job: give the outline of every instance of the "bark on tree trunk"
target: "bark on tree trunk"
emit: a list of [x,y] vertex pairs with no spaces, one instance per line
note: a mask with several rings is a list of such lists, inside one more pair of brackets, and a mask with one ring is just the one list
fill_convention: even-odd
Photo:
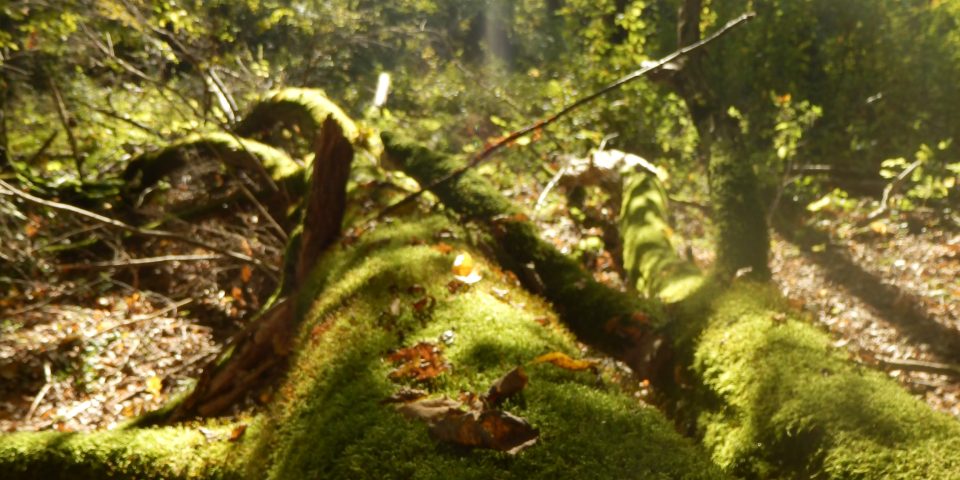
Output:
[[[707,160],[711,202],[715,214],[713,219],[716,229],[716,270],[720,275],[730,278],[743,268],[753,278],[761,280],[769,279],[769,233],[763,206],[759,192],[759,183],[748,151],[743,145],[742,134],[737,121],[728,114],[729,101],[717,95],[712,81],[723,81],[709,76],[709,51],[698,51],[687,57],[683,69],[672,81],[673,87],[685,101],[699,136],[698,152]],[[678,42],[680,47],[692,44],[702,38],[700,29],[702,8],[702,0],[686,0],[680,10],[678,24]]]

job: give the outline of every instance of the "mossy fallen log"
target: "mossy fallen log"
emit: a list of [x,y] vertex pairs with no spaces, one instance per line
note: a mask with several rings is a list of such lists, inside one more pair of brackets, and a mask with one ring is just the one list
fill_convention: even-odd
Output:
[[[269,424],[258,441],[258,451],[269,459],[268,478],[680,478],[715,477],[719,473],[653,409],[642,407],[610,385],[602,386],[591,373],[564,371],[550,365],[527,365],[529,384],[517,398],[508,401],[504,408],[527,420],[540,430],[540,442],[515,456],[489,450],[467,450],[430,439],[425,426],[405,419],[382,401],[407,383],[390,380],[391,365],[384,360],[390,350],[424,341],[439,344],[452,369],[421,385],[434,397],[458,398],[464,392],[484,392],[496,378],[544,353],[554,351],[577,355],[571,335],[557,324],[555,315],[545,303],[519,288],[497,266],[461,240],[467,234],[440,216],[420,221],[401,220],[364,234],[356,245],[326,254],[302,292],[307,298],[316,298],[301,326],[298,351],[287,385],[279,389],[278,405],[269,413]],[[472,254],[482,280],[466,289],[454,282],[451,267],[458,249]],[[443,231],[443,241],[456,250],[434,247]]]
[[[659,365],[668,355],[664,348],[664,340],[656,330],[661,316],[656,304],[617,291],[598,282],[574,260],[560,253],[555,247],[540,239],[536,227],[524,217],[519,209],[476,172],[468,171],[463,175],[435,186],[432,190],[446,206],[465,218],[487,223],[496,237],[498,245],[506,252],[505,267],[510,268],[534,291],[540,291],[560,312],[565,323],[584,341],[626,362],[643,379],[655,374]],[[435,152],[385,132],[382,136],[387,160],[424,185],[430,185],[452,173],[463,164],[461,160]],[[534,280],[524,268],[529,265],[533,270]]]
[[771,284],[736,280],[730,287],[691,273],[693,266],[684,266],[667,236],[664,194],[654,177],[635,173],[625,189],[622,228],[625,255],[634,264],[652,267],[633,270],[639,288],[674,302],[671,333],[677,343],[678,359],[686,369],[689,384],[674,390],[675,400],[683,405],[680,413],[693,421],[696,432],[717,463],[735,475],[751,478],[960,478],[960,422],[929,408],[883,374],[854,363],[842,349],[833,348],[831,339],[803,314],[790,307]]
[[117,478],[141,479],[148,478],[182,479],[195,478],[237,478],[241,473],[242,463],[237,461],[237,454],[241,449],[237,443],[227,441],[234,426],[223,424],[216,425],[210,424],[202,430],[197,427],[175,427],[119,430],[88,433],[68,433],[52,432],[0,434],[0,470],[4,479],[80,480],[84,479]]
[[[528,479],[537,478],[726,478],[702,451],[678,434],[658,411],[638,403],[607,379],[588,372],[567,371],[548,364],[529,364],[538,355],[558,351],[577,357],[576,344],[546,303],[518,287],[513,279],[464,240],[467,234],[440,215],[419,220],[401,219],[365,233],[355,244],[327,250],[299,295],[312,306],[298,327],[290,373],[276,390],[269,410],[252,419],[239,420],[248,426],[242,435],[235,435],[237,424],[198,425],[84,434],[51,433],[0,435],[0,469],[6,478],[259,478],[281,479],[308,478]],[[518,395],[506,401],[502,408],[529,421],[540,432],[538,443],[514,456],[493,450],[469,450],[432,439],[425,424],[408,420],[382,401],[413,381],[391,379],[390,351],[424,341],[438,345],[451,368],[430,381],[412,384],[436,397],[459,398],[463,392],[484,392],[497,377],[524,363],[530,384]],[[468,287],[454,283],[451,266],[458,250],[472,254],[480,281]],[[455,250],[435,247],[443,232],[443,241]]]
[[620,223],[620,231],[625,243],[622,252],[624,270],[637,291],[650,298],[658,298],[668,301],[676,295],[688,291],[690,287],[698,285],[702,278],[699,270],[676,254],[675,245],[671,242],[672,230],[669,220],[666,194],[656,176],[646,173],[628,173],[623,180],[623,192]]

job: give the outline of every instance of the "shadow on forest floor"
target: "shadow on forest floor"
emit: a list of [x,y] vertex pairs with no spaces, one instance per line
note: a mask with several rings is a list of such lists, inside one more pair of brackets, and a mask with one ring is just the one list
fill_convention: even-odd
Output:
[[[960,331],[938,322],[912,294],[892,284],[885,282],[883,278],[867,270],[853,259],[847,247],[831,239],[828,233],[809,226],[799,227],[790,226],[775,222],[775,229],[785,240],[798,247],[806,258],[823,269],[826,279],[844,289],[874,309],[877,316],[894,326],[913,342],[926,344],[934,354],[947,361],[960,361]],[[811,251],[814,245],[823,245],[827,248],[817,252]]]

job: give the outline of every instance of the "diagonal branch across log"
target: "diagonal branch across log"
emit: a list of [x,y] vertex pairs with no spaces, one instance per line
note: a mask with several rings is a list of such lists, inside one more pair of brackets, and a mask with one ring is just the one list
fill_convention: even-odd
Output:
[[632,72],[594,92],[569,104],[553,114],[528,126],[515,131],[499,139],[480,152],[464,165],[445,176],[425,186],[382,210],[377,217],[381,218],[414,200],[427,191],[457,178],[486,160],[499,150],[520,138],[535,131],[540,130],[554,123],[574,110],[651,73],[655,72],[672,62],[688,55],[715,41],[733,29],[756,17],[756,12],[747,12],[728,22],[721,28],[712,34],[696,42],[679,49],[653,63]]

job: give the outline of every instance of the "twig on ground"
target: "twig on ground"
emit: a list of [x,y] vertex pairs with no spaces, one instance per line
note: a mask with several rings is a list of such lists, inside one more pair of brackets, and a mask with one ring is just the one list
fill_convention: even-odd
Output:
[[955,364],[941,363],[907,359],[883,358],[877,358],[880,365],[894,369],[909,371],[916,371],[956,377],[960,377],[960,365]]
[[175,303],[163,309],[144,316],[139,318],[117,324],[102,330],[93,335],[93,337],[102,335],[123,327],[151,320],[162,316],[170,312],[174,311],[187,305],[193,301],[192,299],[186,299]]
[[44,362],[43,368],[45,379],[45,383],[34,399],[23,421],[29,421],[33,416],[39,405],[42,401],[46,394],[50,389],[52,385],[52,379],[51,366],[49,362]]
[[868,224],[883,215],[889,207],[890,197],[900,189],[905,181],[912,175],[914,171],[922,165],[922,160],[917,160],[909,165],[888,184],[884,189],[878,208],[871,212],[865,219],[860,222],[860,226]]
[[203,254],[197,255],[171,255],[128,259],[108,261],[83,263],[64,264],[59,266],[60,272],[66,272],[76,270],[92,270],[134,266],[143,266],[154,265],[171,262],[182,262],[214,260],[225,258],[223,255]]

